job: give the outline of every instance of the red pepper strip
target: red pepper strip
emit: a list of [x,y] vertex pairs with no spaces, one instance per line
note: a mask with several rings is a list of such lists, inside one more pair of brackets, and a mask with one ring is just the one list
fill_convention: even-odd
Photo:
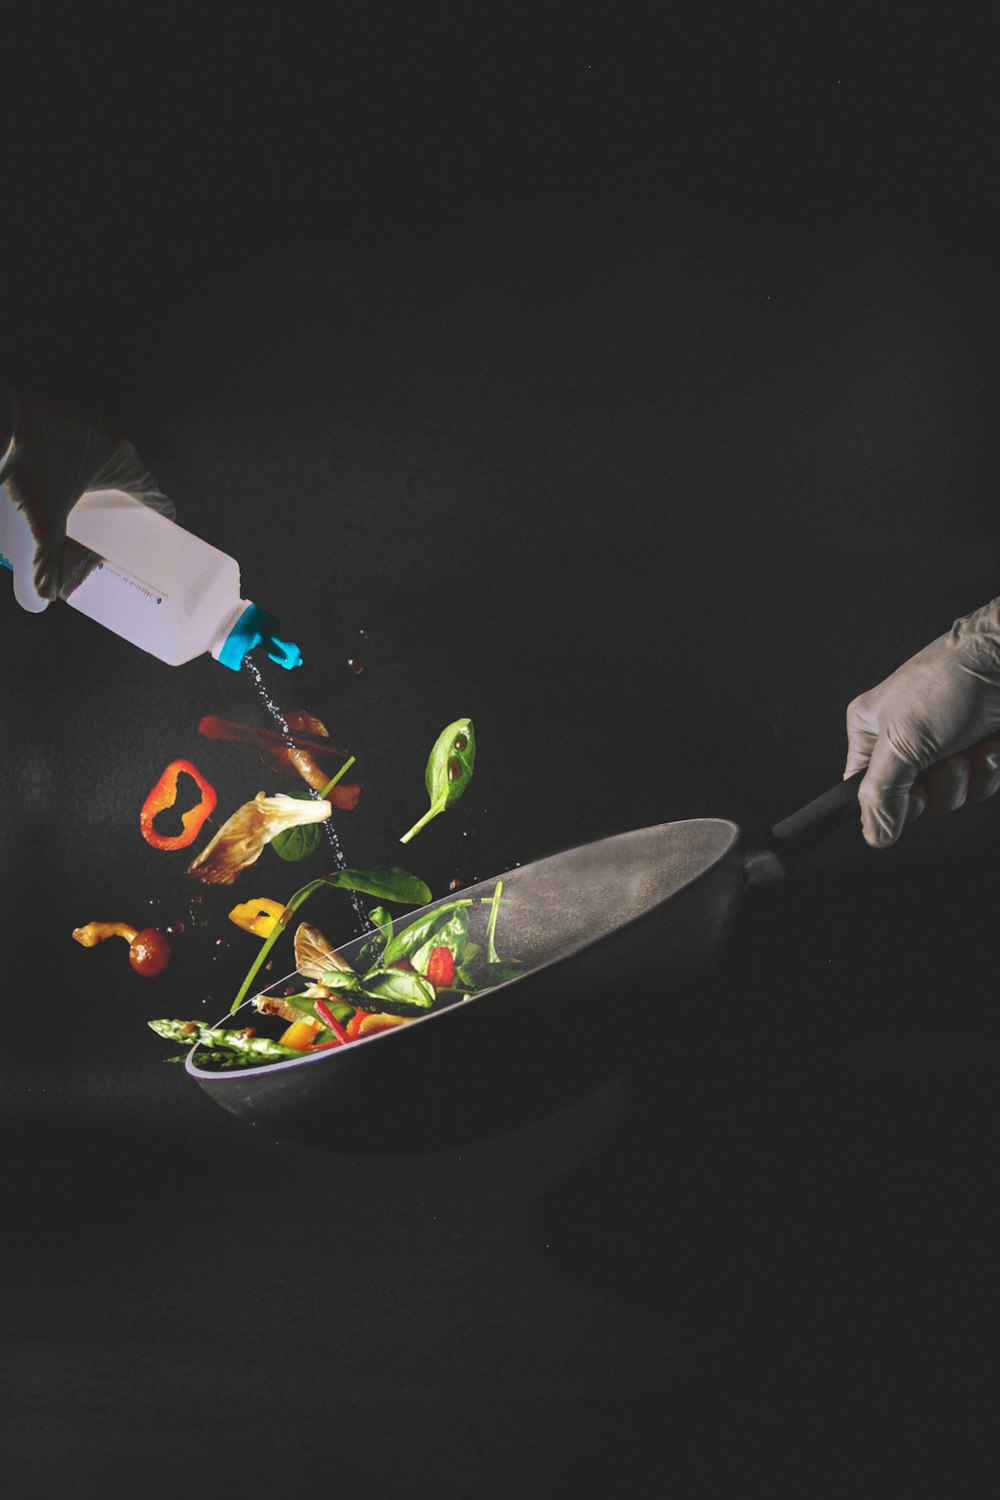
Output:
[[305,1051],[312,1052],[333,1048],[340,1047],[342,1044],[338,1037],[332,1040],[320,1043],[309,1044]]
[[[208,715],[199,720],[198,733],[209,739],[229,741],[282,750],[289,748],[287,740],[280,732],[254,727]],[[330,740],[319,736],[292,730],[292,738],[295,746],[313,753],[328,754],[343,760],[347,758],[348,752],[335,746]]]
[[325,1026],[332,1031],[341,1042],[347,1042],[349,1038],[346,1030],[322,999],[317,998],[314,1002],[314,1010]]
[[[282,773],[300,776],[317,791],[323,790],[330,779],[329,770],[321,769],[319,762],[325,754],[335,756],[344,761],[348,754],[322,737],[291,729],[291,744],[278,732],[249,726],[209,715],[201,718],[198,732],[207,738],[246,744],[256,748],[267,764]],[[357,807],[362,784],[340,782],[326,794],[333,806],[342,811],[350,811]]]
[[357,1010],[351,1019],[347,1024],[346,1033],[348,1040],[353,1040],[357,1037],[360,1026],[365,1014],[362,1010]]
[[[217,800],[215,791],[191,762],[181,759],[170,762],[145,799],[140,814],[140,829],[145,840],[155,848],[162,850],[179,850],[192,844],[215,808]],[[158,814],[174,805],[177,799],[178,782],[181,775],[185,773],[194,779],[201,794],[201,801],[181,815],[182,832],[174,836],[165,836],[158,833],[153,825]]]

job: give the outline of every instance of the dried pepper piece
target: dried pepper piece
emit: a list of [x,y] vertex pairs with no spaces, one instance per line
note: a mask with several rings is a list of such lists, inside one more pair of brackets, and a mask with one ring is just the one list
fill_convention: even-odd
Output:
[[[153,847],[162,850],[178,850],[191,845],[216,807],[217,797],[214,789],[190,761],[178,758],[167,766],[145,799],[140,814],[140,829],[145,840]],[[182,833],[171,836],[162,835],[154,828],[154,821],[160,813],[174,806],[177,800],[179,779],[185,773],[195,781],[201,795],[198,803],[181,815]]]
[[[322,792],[330,778],[330,771],[322,768],[318,761],[330,756],[346,760],[348,753],[329,742],[328,732],[320,720],[302,711],[289,713],[285,720],[294,739],[294,746],[289,746],[284,736],[277,731],[253,727],[211,715],[202,717],[198,729],[205,738],[246,744],[256,749],[265,763],[273,770],[286,774],[300,775],[313,790]],[[361,784],[338,784],[329,792],[329,799],[334,807],[342,811],[353,810],[357,805],[361,789]]]

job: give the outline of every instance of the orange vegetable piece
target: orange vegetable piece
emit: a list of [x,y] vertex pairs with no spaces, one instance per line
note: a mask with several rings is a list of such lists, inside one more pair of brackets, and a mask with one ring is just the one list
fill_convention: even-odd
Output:
[[[179,850],[192,844],[215,808],[217,799],[214,789],[190,761],[180,759],[172,762],[167,766],[145,799],[140,814],[140,828],[144,839],[155,848],[162,850]],[[172,807],[177,799],[179,778],[185,773],[196,781],[201,796],[200,801],[181,815],[182,833],[172,836],[161,835],[154,827],[154,821],[158,814]]]
[[304,1019],[293,1022],[279,1038],[280,1044],[295,1050],[306,1050],[314,1040],[321,1028],[318,1023]]

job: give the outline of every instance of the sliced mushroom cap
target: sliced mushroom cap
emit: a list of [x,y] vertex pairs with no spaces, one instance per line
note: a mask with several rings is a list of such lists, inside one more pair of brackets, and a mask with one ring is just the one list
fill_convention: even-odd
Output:
[[294,956],[297,971],[306,978],[318,980],[332,969],[353,972],[351,966],[333,947],[318,928],[302,922],[297,929],[294,938]]

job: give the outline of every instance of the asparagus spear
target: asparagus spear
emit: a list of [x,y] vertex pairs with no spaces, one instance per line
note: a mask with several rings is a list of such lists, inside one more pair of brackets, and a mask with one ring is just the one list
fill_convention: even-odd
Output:
[[226,1048],[243,1055],[259,1059],[278,1060],[303,1056],[301,1051],[286,1047],[268,1038],[247,1035],[243,1032],[210,1027],[200,1022],[169,1019],[156,1019],[147,1023],[160,1036],[170,1041],[181,1042],[191,1046],[198,1044]]

